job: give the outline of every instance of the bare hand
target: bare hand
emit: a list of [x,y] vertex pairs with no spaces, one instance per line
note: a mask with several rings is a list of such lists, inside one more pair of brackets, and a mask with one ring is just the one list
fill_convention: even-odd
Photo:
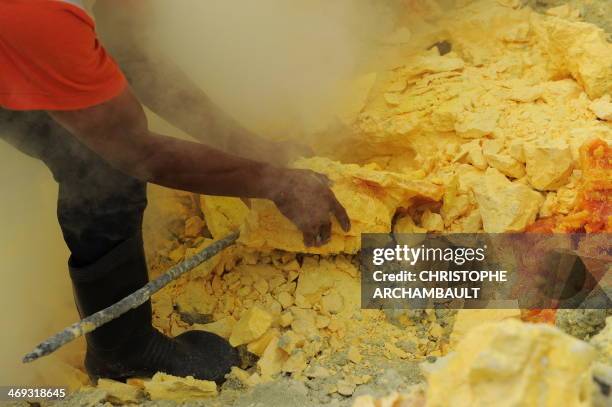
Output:
[[347,233],[350,229],[350,220],[344,208],[339,202],[330,188],[330,181],[326,176],[309,170],[284,170],[282,179],[278,180],[278,191],[272,198],[281,213],[294,223],[302,231],[304,238],[304,243],[307,247],[312,246],[322,246],[331,240],[331,217],[335,216],[343,230]]

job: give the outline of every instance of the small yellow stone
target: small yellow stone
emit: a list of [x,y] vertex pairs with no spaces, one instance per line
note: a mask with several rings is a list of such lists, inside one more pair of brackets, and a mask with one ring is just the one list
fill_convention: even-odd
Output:
[[278,338],[274,338],[267,346],[262,356],[257,363],[257,365],[262,377],[268,379],[281,372],[283,364],[288,358],[288,354],[278,347]]
[[291,354],[291,356],[287,359],[283,365],[282,370],[283,372],[294,373],[300,373],[304,371],[307,367],[306,356],[304,352],[299,350]]
[[246,371],[235,366],[233,368],[232,366],[229,375],[230,378],[234,378],[239,381],[243,384],[249,386],[250,381],[249,383],[250,374]]
[[280,315],[279,321],[279,325],[284,328],[290,326],[293,321],[293,316],[291,312],[285,312]]
[[282,292],[278,295],[277,299],[283,308],[284,309],[286,309],[292,306],[294,302],[294,299],[292,295],[287,292]]
[[267,312],[258,306],[254,306],[242,315],[241,319],[234,325],[229,341],[232,346],[237,346],[251,342],[261,337],[268,329],[273,321],[273,317]]
[[350,361],[356,364],[359,364],[362,360],[363,358],[356,346],[350,346],[348,352],[347,356]]
[[332,314],[336,314],[342,311],[344,305],[344,301],[342,297],[336,290],[332,290],[328,295],[323,296],[321,303],[323,311],[328,312]]
[[268,345],[273,339],[279,337],[280,333],[278,329],[272,328],[263,335],[258,339],[252,342],[247,345],[247,350],[252,353],[256,355],[262,357],[263,353]]
[[182,402],[216,396],[218,391],[216,385],[213,381],[198,380],[190,376],[184,378],[173,376],[160,372],[155,374],[151,380],[144,382],[145,390],[151,400],[166,400]]
[[331,318],[328,317],[323,315],[318,315],[316,318],[316,326],[318,329],[322,329],[328,327],[331,321]]
[[444,331],[442,327],[437,323],[433,323],[430,328],[429,330],[429,334],[433,337],[441,337]]
[[284,350],[288,354],[292,354],[293,350],[304,345],[305,343],[305,339],[303,335],[298,334],[293,331],[286,331],[280,338],[278,342],[278,347]]
[[138,403],[144,396],[142,389],[140,387],[108,379],[103,378],[98,380],[97,387],[107,392],[107,400],[115,404],[123,404]]
[[269,287],[268,283],[264,280],[262,279],[260,279],[253,284],[255,285],[253,285],[255,289],[259,294],[264,295],[268,292]]

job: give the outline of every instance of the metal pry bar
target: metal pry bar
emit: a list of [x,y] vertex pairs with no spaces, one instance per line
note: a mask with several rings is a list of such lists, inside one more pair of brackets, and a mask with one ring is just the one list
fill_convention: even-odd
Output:
[[239,232],[235,232],[213,243],[188,259],[170,268],[167,272],[116,303],[87,317],[72,325],[41,343],[31,352],[24,356],[23,363],[29,363],[39,358],[50,354],[69,342],[98,328],[146,302],[154,294],[174,280],[235,243],[239,236]]

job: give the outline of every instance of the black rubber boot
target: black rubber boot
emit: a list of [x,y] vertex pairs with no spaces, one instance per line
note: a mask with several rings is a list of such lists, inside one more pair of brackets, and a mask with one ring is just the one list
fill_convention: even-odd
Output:
[[[177,376],[193,376],[199,379],[222,382],[232,366],[239,364],[238,352],[225,340],[214,334],[202,331],[188,331],[174,338],[169,338],[152,327],[152,314],[150,301],[87,335],[87,352],[84,365],[92,379],[109,378],[120,380],[130,377],[150,377],[158,371]],[[142,239],[138,236],[123,242],[95,263],[84,267],[70,267],[76,303],[82,318],[109,306],[140,288],[148,282],[148,274],[143,249]]]

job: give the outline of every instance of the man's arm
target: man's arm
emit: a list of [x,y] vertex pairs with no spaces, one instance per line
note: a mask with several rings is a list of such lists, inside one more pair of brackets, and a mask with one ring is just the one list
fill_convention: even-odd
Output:
[[187,75],[159,50],[155,50],[147,42],[153,21],[150,3],[140,0],[98,0],[94,9],[97,23],[97,30],[105,46],[117,60],[129,79],[131,85],[141,102],[154,112],[181,130],[203,142],[227,152],[244,157],[283,165],[293,158],[311,153],[307,147],[287,142],[273,142],[258,136],[241,125],[216,105]]
[[147,120],[142,107],[128,87],[124,92],[109,101],[93,107],[79,110],[48,112],[52,117],[90,148],[120,170],[141,180],[169,187],[203,194],[272,199],[283,214],[303,231],[305,245],[322,245],[331,238],[331,216],[335,216],[346,231],[350,228],[350,222],[344,209],[336,199],[323,176],[309,171],[285,169],[239,157],[233,156],[198,143],[185,141],[153,133],[148,128]]

